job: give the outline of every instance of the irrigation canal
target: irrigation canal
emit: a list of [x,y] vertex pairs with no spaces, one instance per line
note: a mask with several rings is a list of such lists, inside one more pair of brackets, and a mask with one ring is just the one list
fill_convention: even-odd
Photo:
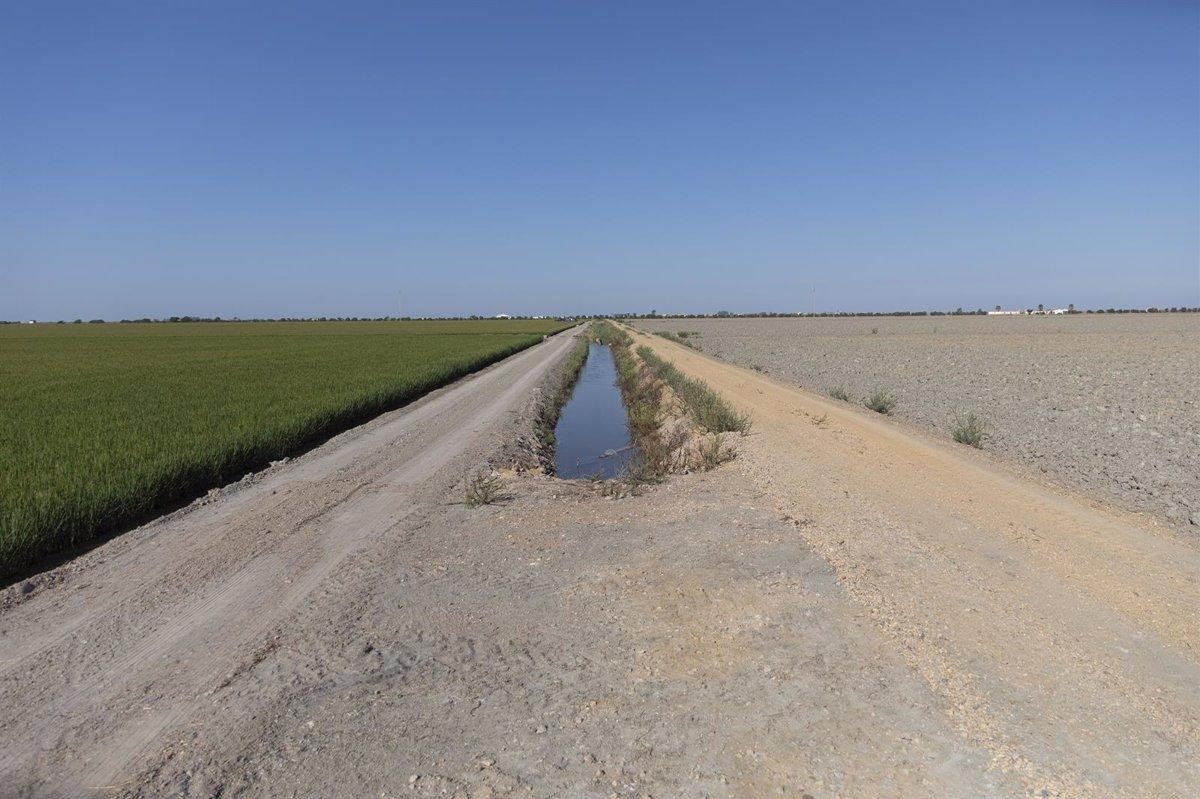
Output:
[[592,342],[583,370],[570,398],[562,411],[556,430],[556,472],[560,478],[611,478],[622,474],[635,451],[631,442],[626,411],[617,383],[614,358],[610,347]]

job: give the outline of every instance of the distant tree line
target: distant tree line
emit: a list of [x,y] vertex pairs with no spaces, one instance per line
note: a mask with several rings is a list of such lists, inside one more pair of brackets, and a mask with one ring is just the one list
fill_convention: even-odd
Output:
[[[874,317],[898,317],[983,316],[989,314],[985,309],[967,310],[959,308],[951,311],[931,310],[866,311],[806,312],[772,312],[768,311],[737,313],[723,310],[712,313],[676,313],[661,315],[654,311],[647,313],[634,312],[595,316],[594,318],[642,319],[665,318],[807,318]],[[1200,313],[1200,307],[1168,307],[1088,309],[1079,311],[1073,305],[1065,312],[1072,315],[1087,314],[1181,313]],[[1049,313],[1040,305],[1035,309],[1023,309],[1025,314]]]
[[[178,316],[158,318],[119,319],[111,322],[121,324],[147,323],[158,324],[185,323],[208,323],[251,322],[260,323],[283,322],[376,322],[399,321],[434,321],[495,320],[493,316],[470,315],[472,316],[439,316],[327,317],[283,317],[261,318]],[[58,320],[52,324],[82,324],[109,323],[104,319],[96,319],[84,320],[78,318],[72,321]],[[529,320],[562,319],[562,317],[513,315],[503,318],[514,320]],[[0,324],[24,324],[27,320],[0,320]]]
[[[906,317],[981,316],[988,314],[984,309],[968,310],[958,308],[952,311],[930,310],[866,311],[808,312],[775,312],[767,311],[740,313],[723,310],[712,313],[676,313],[661,315],[654,310],[648,313],[626,312],[611,314],[581,314],[552,316],[540,315],[514,315],[503,318],[514,320],[536,320],[553,318],[562,321],[609,318],[624,319],[680,318],[689,319],[714,318],[787,318]],[[123,324],[142,323],[169,324],[174,323],[269,322],[354,322],[495,320],[494,316],[471,315],[467,316],[402,316],[360,317],[356,316],[330,317],[289,317],[259,318],[180,316],[157,318],[120,319],[117,323]],[[1190,313],[1200,313],[1200,307],[1180,307],[1115,308],[1078,310],[1073,305],[1065,312],[1072,315],[1087,314]],[[77,319],[70,322],[59,320],[54,324],[106,324],[104,319]],[[1024,313],[1031,314],[1047,313],[1040,304],[1036,309],[1024,309]],[[27,323],[28,320],[0,320],[0,325]]]

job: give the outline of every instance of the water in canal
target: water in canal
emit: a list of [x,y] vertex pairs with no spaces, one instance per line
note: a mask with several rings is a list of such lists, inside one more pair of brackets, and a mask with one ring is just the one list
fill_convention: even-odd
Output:
[[589,348],[588,358],[572,394],[562,411],[556,429],[556,452],[555,465],[558,476],[566,479],[595,477],[608,478],[620,475],[634,452],[630,438],[625,407],[616,383],[616,370],[611,348],[593,342]]

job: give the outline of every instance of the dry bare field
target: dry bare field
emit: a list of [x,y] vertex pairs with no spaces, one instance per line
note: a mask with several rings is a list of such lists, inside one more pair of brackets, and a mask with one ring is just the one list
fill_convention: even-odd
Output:
[[1004,318],[976,317],[721,319],[678,319],[638,320],[637,326],[650,331],[699,331],[691,341],[703,351],[818,392],[844,386],[856,403],[879,388],[896,398],[893,416],[948,438],[955,414],[974,412],[988,420],[990,436],[984,448],[1063,483],[1134,510],[1160,514],[1179,525],[1200,525],[1200,315],[1188,314]]

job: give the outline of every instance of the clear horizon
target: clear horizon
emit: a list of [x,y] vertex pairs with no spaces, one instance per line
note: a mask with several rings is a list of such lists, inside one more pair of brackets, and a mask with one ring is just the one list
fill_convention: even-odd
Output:
[[[422,320],[511,317],[516,318],[620,318],[628,316],[653,316],[659,318],[716,317],[724,315],[735,317],[772,316],[789,316],[960,315],[977,315],[981,311],[1002,310],[1009,313],[1041,312],[1033,305],[989,307],[975,306],[897,308],[885,310],[870,310],[850,308],[821,310],[778,310],[766,309],[737,311],[725,309],[715,311],[610,309],[596,312],[546,311],[512,314],[502,311],[492,314],[473,312],[462,314],[406,314],[402,316],[383,314],[376,316],[352,313],[336,315],[320,314],[305,316],[238,316],[183,314],[147,314],[131,317],[55,317],[31,318],[27,315],[0,319],[0,324],[38,323],[143,322],[198,321],[202,322],[358,320],[362,321],[411,319]],[[1072,302],[1059,305],[1042,303],[1046,313],[1053,309],[1066,309],[1072,305],[1076,313],[1135,313],[1200,312],[1200,305],[1178,304],[1135,306],[1080,306]]]
[[817,312],[1020,308],[1074,304],[1079,308],[1200,307],[1200,6],[1194,3],[810,4],[582,4],[296,5],[29,4],[10,8],[0,29],[0,95],[8,113],[0,137],[0,319],[211,317],[430,316],[638,313],[803,312]]

